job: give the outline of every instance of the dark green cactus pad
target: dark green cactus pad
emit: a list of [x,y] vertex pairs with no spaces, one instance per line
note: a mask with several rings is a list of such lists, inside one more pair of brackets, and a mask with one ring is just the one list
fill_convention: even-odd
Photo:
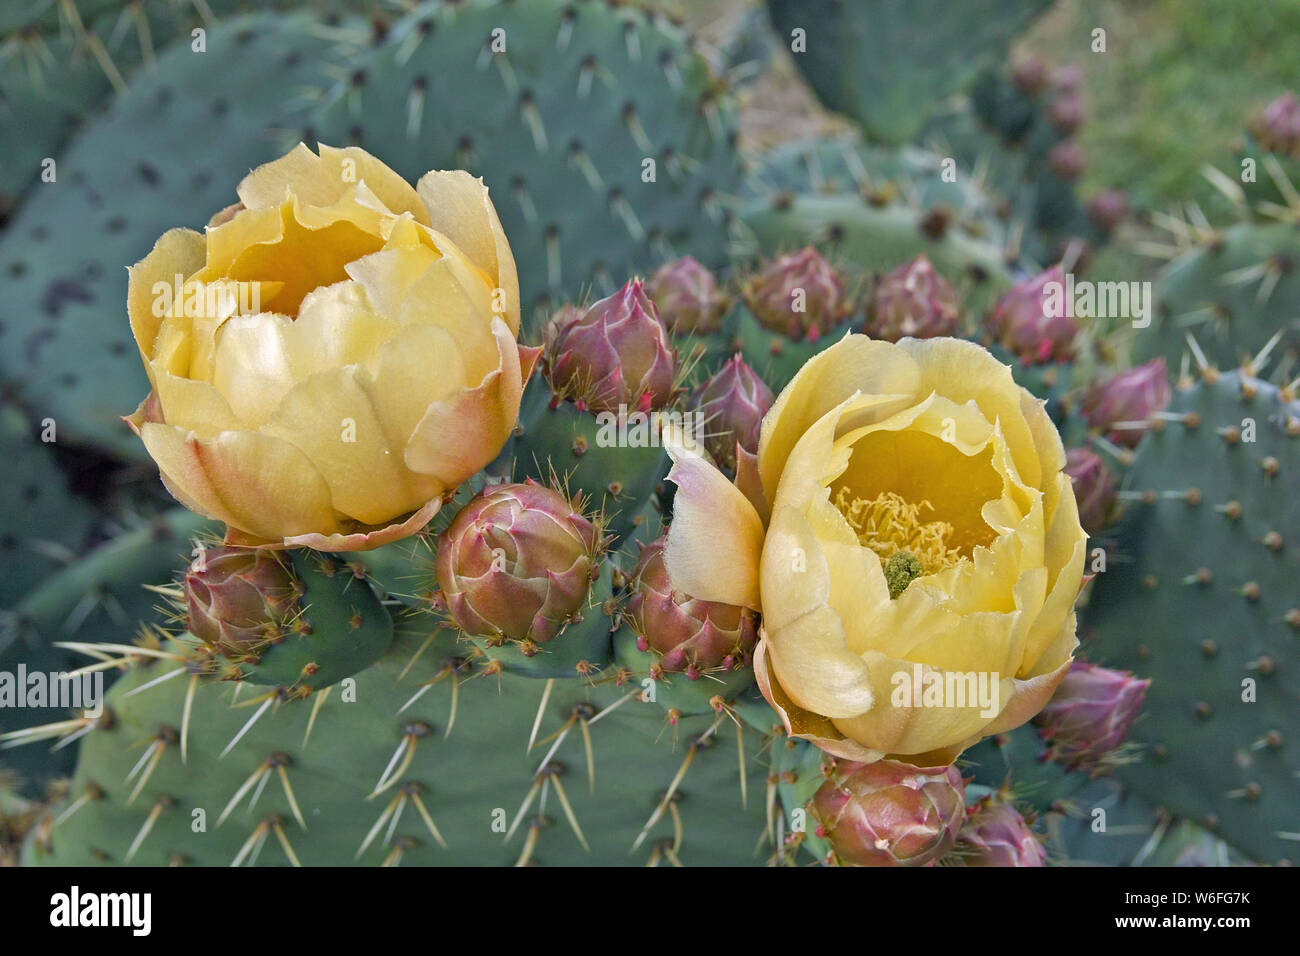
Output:
[[[161,599],[144,585],[167,585],[177,565],[190,554],[193,536],[213,533],[212,523],[183,509],[175,509],[100,544],[75,561],[31,583],[25,596],[9,607],[0,623],[0,670],[13,671],[20,662],[31,672],[67,671],[85,663],[85,657],[54,645],[59,642],[92,640],[127,644],[138,635],[143,622],[154,621]],[[66,748],[52,754],[41,744],[0,751],[0,767],[16,768],[31,787],[38,787],[47,779],[69,771],[76,748]],[[4,709],[0,730],[13,731],[46,723],[62,715],[46,708]],[[48,521],[78,512],[77,499],[69,499],[54,507],[43,508],[39,515]],[[7,573],[17,577],[27,565],[24,558],[6,562]],[[30,468],[40,459],[24,453],[15,470]],[[51,473],[43,494],[59,486]]]
[[323,37],[311,15],[259,15],[228,21],[208,31],[205,53],[192,53],[188,37],[159,55],[155,67],[139,78],[108,114],[92,123],[59,158],[57,184],[42,184],[0,238],[0,274],[7,293],[0,309],[0,371],[35,413],[57,419],[61,439],[91,442],[119,454],[143,459],[143,448],[118,417],[132,411],[147,391],[147,382],[125,313],[127,274],[123,266],[141,259],[165,230],[181,225],[200,229],[213,214],[235,199],[234,187],[250,168],[284,153],[285,117],[293,108],[295,91],[320,80],[323,56],[335,41]]
[[79,560],[48,576],[12,608],[12,635],[33,645],[63,640],[87,639],[87,634],[108,641],[128,640],[142,621],[152,620],[160,598],[144,589],[145,584],[167,585],[181,557],[188,560],[196,537],[214,537],[220,526],[187,510],[175,508],[102,543]]
[[1049,864],[1077,866],[1173,866],[1237,865],[1244,862],[1240,854],[1212,834],[1189,821],[1172,819],[1170,812],[1110,775],[1094,778],[1083,772],[1069,772],[1056,763],[1044,762],[1045,747],[1032,723],[979,743],[962,756],[963,772],[970,774],[971,791],[1007,792],[1017,807],[1031,817],[1049,852]]
[[1300,405],[1274,388],[1235,371],[1176,389],[1168,413],[1176,418],[1143,439],[1124,484],[1129,500],[1104,572],[1095,581],[1084,619],[1085,653],[1089,659],[1152,679],[1142,716],[1129,736],[1145,750],[1145,760],[1119,767],[1117,777],[1144,797],[1210,829],[1253,859],[1269,863],[1296,856],[1294,810],[1300,764],[1295,744],[1300,692],[1288,675],[1297,664],[1296,637],[1300,622],[1300,503],[1293,491],[1300,471]]
[[860,122],[872,138],[897,143],[910,140],[940,103],[969,84],[984,64],[1002,57],[1011,40],[1050,4],[1044,0],[975,0],[955,6],[942,0],[767,0],[772,22],[786,44],[793,48],[795,30],[803,30],[807,51],[793,53],[794,61],[825,105]]
[[372,550],[348,555],[353,566],[363,570],[369,580],[384,593],[408,607],[429,609],[437,588],[436,577],[433,567],[434,541],[430,534],[419,534]]
[[9,40],[23,50],[0,64],[0,139],[5,143],[6,161],[0,168],[0,219],[14,209],[24,191],[39,184],[45,158],[55,158],[90,104],[98,103],[110,94],[112,84],[100,65],[71,35],[44,36],[35,34],[25,41],[12,36]]
[[220,19],[240,13],[308,6],[323,13],[366,12],[381,14],[380,0],[313,0],[308,4],[293,0],[76,0],[70,3],[16,2],[0,10],[0,40],[11,53],[0,66],[0,140],[6,143],[6,163],[0,167],[0,215],[31,193],[23,193],[38,183],[43,158],[57,158],[78,128],[111,104],[114,94],[126,92],[141,70],[154,67],[158,52],[174,42],[191,43],[195,28],[211,29]]
[[1154,290],[1156,311],[1150,328],[1138,331],[1134,344],[1135,353],[1141,360],[1162,356],[1170,369],[1178,369],[1183,356],[1190,351],[1185,335],[1191,333],[1209,361],[1227,369],[1255,356],[1280,331],[1282,338],[1273,351],[1275,367],[1279,356],[1287,355],[1292,376],[1300,354],[1300,227],[1285,223],[1258,224],[1242,223],[1228,228],[1171,262],[1157,277]]
[[302,610],[284,636],[261,652],[256,661],[242,661],[238,666],[245,679],[254,684],[294,687],[301,684],[316,689],[328,687],[372,665],[388,648],[393,638],[393,623],[389,613],[362,575],[328,557],[304,551],[291,555],[294,579],[303,587]]
[[[86,736],[69,800],[94,794],[54,828],[48,843],[29,843],[28,861],[59,865],[188,863],[223,867],[236,860],[283,866],[292,857],[305,865],[401,864],[508,865],[522,860],[537,864],[762,864],[773,850],[762,841],[766,820],[762,735],[744,732],[746,798],[743,802],[735,726],[721,714],[683,719],[671,727],[659,707],[635,700],[638,689],[603,680],[537,681],[449,663],[428,652],[407,669],[420,640],[400,632],[386,658],[328,694],[317,709],[314,699],[286,701],[263,714],[223,759],[219,756],[256,708],[231,708],[231,685],[201,683],[194,697],[186,759],[182,763],[178,738],[186,686],[171,680],[132,697],[126,693],[159,674],[145,667],[125,675],[109,695],[115,726]],[[147,766],[126,780],[146,749],[157,744],[157,764],[142,785]],[[664,811],[656,810],[686,760],[690,762]],[[590,735],[595,791],[589,790],[584,730]],[[568,820],[567,801],[592,852],[586,852]],[[450,677],[459,679],[455,724],[449,727],[453,695]],[[385,775],[400,776],[390,787],[371,797]],[[424,818],[425,811],[448,846],[440,847]],[[222,813],[243,785],[248,787],[222,823]],[[416,690],[443,675],[414,702],[404,708]],[[295,798],[291,803],[281,779],[281,767]],[[508,840],[505,832],[518,814],[521,820]]]
[[39,440],[43,425],[9,403],[0,403],[0,453],[6,463],[6,477],[0,488],[0,551],[6,570],[0,577],[0,608],[9,608],[23,598],[46,576],[60,567],[60,559],[72,560],[86,548],[98,517],[91,505],[73,494],[50,445]]
[[[539,378],[528,386],[513,447],[515,480],[531,477],[546,484],[556,477],[571,496],[583,494],[591,510],[603,510],[607,518],[606,529],[618,540],[632,529],[635,516],[651,497],[666,471],[667,455],[657,435],[651,435],[629,415],[626,442],[619,438],[616,414],[599,421],[595,413],[578,410],[573,403],[564,401],[551,408],[547,384]],[[640,441],[643,431],[654,444],[633,447],[631,441]]]
[[[726,262],[730,213],[723,200],[740,181],[731,107],[700,56],[691,52],[684,36],[658,16],[589,0],[531,0],[527,3],[471,0],[461,3],[425,3],[394,25],[384,45],[352,65],[349,78],[329,92],[307,120],[312,134],[329,144],[361,144],[412,182],[430,169],[465,168],[484,179],[508,236],[519,271],[524,308],[553,300],[613,292],[618,280],[688,252],[712,267]],[[649,160],[654,162],[654,182],[645,181]]]

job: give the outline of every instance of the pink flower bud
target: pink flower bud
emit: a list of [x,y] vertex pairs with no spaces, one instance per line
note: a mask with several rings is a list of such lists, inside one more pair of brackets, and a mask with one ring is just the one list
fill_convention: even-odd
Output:
[[438,539],[435,567],[443,602],[456,625],[470,636],[547,643],[584,607],[602,543],[597,529],[563,494],[531,481],[522,484],[490,485],[468,502]]
[[661,655],[660,664],[666,672],[685,672],[694,679],[705,672],[722,668],[737,668],[748,663],[757,640],[754,612],[746,608],[696,599],[675,589],[668,575],[663,556],[665,537],[643,547],[633,577],[633,593],[627,605],[627,616],[640,645]]
[[1045,62],[1040,58],[1030,55],[1018,60],[1013,64],[1011,72],[1012,82],[1018,90],[1028,96],[1036,96],[1047,87],[1049,80],[1049,71]]
[[1127,218],[1130,210],[1128,198],[1122,191],[1108,189],[1097,193],[1089,199],[1086,206],[1089,219],[1098,228],[1108,233],[1112,231]]
[[1104,769],[1107,757],[1123,743],[1132,724],[1140,712],[1150,681],[1137,679],[1133,674],[1075,661],[1051,700],[1034,720],[1041,728],[1040,735],[1049,742],[1048,758],[1058,761],[1071,770],[1085,770],[1096,774]]
[[1076,448],[1068,451],[1064,470],[1071,478],[1078,509],[1080,523],[1089,535],[1097,535],[1107,524],[1115,503],[1118,479],[1114,473],[1097,454],[1087,448]]
[[926,255],[922,254],[879,278],[868,308],[868,319],[864,330],[872,337],[895,342],[904,337],[926,338],[951,335],[958,327],[959,311],[955,289],[934,267]]
[[728,300],[712,273],[690,255],[662,266],[647,283],[649,295],[656,305],[667,328],[675,334],[708,334],[718,331],[728,306]]
[[190,632],[224,655],[234,660],[257,655],[268,642],[278,637],[297,609],[300,592],[287,563],[278,553],[263,549],[235,547],[219,547],[204,551],[191,564],[185,573],[184,586]]
[[1047,158],[1047,164],[1050,170],[1058,177],[1065,180],[1073,180],[1078,178],[1086,167],[1086,161],[1081,147],[1074,140],[1065,140],[1052,148],[1049,152]]
[[1143,428],[1114,428],[1118,423],[1144,423],[1167,407],[1172,397],[1172,392],[1163,358],[1158,358],[1144,364],[1121,372],[1104,382],[1091,385],[1085,394],[1081,406],[1081,412],[1091,427],[1103,432],[1109,431],[1109,440],[1127,447],[1136,447],[1145,433]]
[[1082,68],[1075,64],[1058,67],[1052,74],[1051,83],[1054,89],[1063,92],[1077,92],[1082,86],[1084,76]]
[[1074,344],[1079,328],[1072,316],[1072,305],[1065,296],[1065,276],[1061,266],[1057,265],[1033,278],[1017,283],[996,303],[988,322],[991,331],[1002,346],[1012,352],[1026,365],[1067,360],[1073,356]]
[[1053,129],[1064,135],[1070,135],[1077,130],[1085,118],[1085,107],[1082,93],[1075,91],[1061,93],[1052,100],[1047,109],[1047,118]]
[[773,392],[738,353],[695,391],[691,398],[691,408],[704,414],[705,447],[719,464],[734,471],[736,464],[736,444],[751,454],[757,453],[761,420],[776,399]]
[[1021,814],[1010,803],[986,799],[972,809],[959,835],[956,850],[947,862],[971,867],[1042,867],[1046,865],[1046,852],[1042,843],[1038,840]]
[[955,766],[921,769],[887,759],[866,765],[840,760],[830,778],[815,792],[810,811],[818,823],[818,833],[829,839],[835,855],[841,863],[868,866],[931,866],[952,847],[965,818],[964,784]]
[[1300,99],[1292,92],[1285,92],[1267,104],[1251,123],[1251,130],[1262,146],[1273,152],[1300,158]]
[[793,340],[816,339],[828,333],[848,317],[852,310],[843,278],[815,248],[807,247],[799,251],[773,259],[743,284],[742,293],[746,304],[761,326]]
[[641,279],[632,279],[614,294],[584,310],[563,309],[550,320],[544,334],[543,368],[554,395],[580,403],[594,412],[619,410],[620,405],[630,410],[650,411],[664,408],[672,399],[677,356],[670,346],[656,306],[646,294]]

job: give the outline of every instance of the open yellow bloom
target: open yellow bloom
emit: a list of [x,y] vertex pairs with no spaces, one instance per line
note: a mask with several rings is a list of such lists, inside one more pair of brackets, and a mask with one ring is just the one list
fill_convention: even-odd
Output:
[[520,309],[516,264],[483,183],[462,171],[429,171],[415,188],[360,148],[310,150],[301,146],[252,172],[238,186],[239,204],[216,216],[203,235],[187,229],[171,229],[130,272],[127,311],[153,390],[129,420],[158,464],[166,487],[183,505],[228,524],[231,541],[247,544],[305,545],[326,550],[367,549],[416,532],[437,512],[442,497],[498,455],[516,421],[522,391],[538,352],[518,345]]
[[[754,661],[760,688],[794,735],[809,739],[827,752],[854,760],[900,759],[923,766],[949,762],[978,739],[1022,725],[1043,707],[1068,669],[1076,643],[1073,605],[1082,580],[1085,545],[1060,438],[1040,402],[1014,383],[1009,369],[978,345],[954,339],[901,340],[896,345],[853,334],[809,361],[779,397],[763,422],[757,458],[730,484],[702,458],[676,449],[672,479],[679,483],[665,557],[674,585],[698,598],[761,608],[761,642]],[[988,685],[986,700],[973,691],[981,679]]]

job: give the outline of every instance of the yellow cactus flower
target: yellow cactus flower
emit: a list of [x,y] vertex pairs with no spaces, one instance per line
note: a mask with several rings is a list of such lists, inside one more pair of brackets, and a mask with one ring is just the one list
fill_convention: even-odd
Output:
[[418,531],[435,515],[443,497],[497,456],[515,423],[524,385],[538,352],[517,344],[520,320],[518,279],[512,254],[484,184],[463,171],[429,171],[415,188],[363,149],[320,147],[319,156],[301,144],[290,153],[251,172],[238,186],[239,203],[215,216],[204,233],[171,229],[130,272],[127,313],[153,390],[127,421],[142,439],[173,496],[191,509],[227,523],[231,543],[351,550],[371,548]]
[[698,598],[758,608],[763,615],[755,666],[760,688],[792,733],[837,756],[867,762],[887,757],[921,766],[946,764],[978,739],[1022,725],[1042,708],[1068,670],[1076,644],[1074,604],[1081,582],[1086,546],[1059,436],[1040,402],[1015,383],[1009,369],[976,344],[948,338],[904,339],[895,344],[852,334],[807,362],[763,420],[758,455],[742,463],[732,485],[701,456],[675,448],[672,478],[678,485],[665,558],[674,585]]

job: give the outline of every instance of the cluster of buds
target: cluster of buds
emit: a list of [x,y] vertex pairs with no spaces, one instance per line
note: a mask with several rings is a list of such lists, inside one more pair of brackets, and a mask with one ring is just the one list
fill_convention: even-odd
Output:
[[1070,476],[1077,504],[1080,523],[1090,536],[1098,534],[1110,523],[1117,497],[1118,478],[1115,474],[1096,453],[1086,448],[1068,449],[1064,471]]
[[1048,742],[1047,759],[1059,762],[1069,770],[1082,770],[1097,774],[1104,771],[1111,755],[1123,744],[1134,721],[1140,712],[1150,681],[1136,678],[1133,674],[1076,661],[1062,681],[1051,700],[1034,721],[1041,727],[1040,736]]
[[1085,103],[1082,88],[1083,72],[1076,66],[1064,66],[1052,71],[1043,60],[1032,55],[1019,58],[1011,67],[1011,78],[1013,85],[1025,96],[1036,99],[1045,92],[1048,96],[1046,107],[1048,120],[1056,131],[1064,135],[1072,134],[1082,124],[1085,113]]
[[959,834],[955,851],[946,862],[955,865],[982,867],[1042,867],[1046,865],[1046,851],[1041,841],[1037,838],[1024,818],[1011,803],[986,797],[968,811],[968,817]]
[[1266,105],[1253,119],[1250,125],[1251,131],[1262,146],[1274,153],[1300,158],[1300,97],[1289,91],[1280,95]]
[[864,331],[871,337],[895,342],[904,337],[926,338],[952,335],[958,327],[960,313],[956,293],[952,285],[935,268],[926,255],[922,254],[881,277],[876,283],[868,308]]
[[632,279],[615,293],[584,310],[568,306],[553,315],[544,332],[543,371],[554,396],[595,412],[617,412],[621,408],[648,412],[666,407],[673,400],[676,369],[676,353],[671,347],[656,306],[644,290],[642,279]]
[[752,456],[757,452],[762,419],[776,399],[773,392],[738,353],[730,359],[710,378],[696,389],[690,400],[691,409],[703,413],[706,431],[704,442],[706,449],[720,465],[734,472],[737,464],[737,447]]
[[[988,319],[989,330],[999,343],[1026,364],[1039,364],[1051,361],[1066,361],[1073,357],[1075,340],[1080,328],[1072,315],[1072,304],[1066,300],[1063,293],[1053,296],[1047,294],[1050,282],[1059,290],[1065,289],[1064,269],[1058,264],[1035,277],[1016,284],[997,301]],[[1049,303],[1057,299],[1064,305],[1059,314]]]
[[563,494],[530,480],[524,483],[489,486],[468,502],[438,539],[435,567],[440,589],[436,602],[444,608],[458,628],[469,635],[503,643],[508,640],[520,644],[525,654],[555,638],[570,622],[580,618],[605,543],[597,525]]
[[1053,71],[1050,82],[1051,96],[1047,109],[1049,121],[1058,132],[1064,135],[1069,135],[1076,131],[1083,121],[1085,113],[1085,102],[1083,90],[1083,71],[1076,65],[1066,65]]
[[747,307],[761,326],[794,341],[816,341],[852,315],[853,306],[843,278],[815,248],[807,248],[771,260],[744,282],[741,292]]
[[666,538],[662,537],[642,548],[633,576],[632,592],[626,607],[626,614],[641,651],[654,651],[659,657],[659,665],[665,672],[684,673],[693,681],[708,671],[737,669],[748,664],[757,641],[755,614],[749,609],[723,603],[699,600],[675,589],[669,577],[663,555]]
[[1085,393],[1081,406],[1081,413],[1091,427],[1100,433],[1109,432],[1109,441],[1134,449],[1145,433],[1147,424],[1152,418],[1167,407],[1173,395],[1163,358],[1157,358],[1142,365],[1120,372],[1106,381],[1092,384]]
[[966,816],[964,782],[955,767],[921,768],[889,760],[866,764],[840,760],[814,796],[809,810],[817,823],[817,834],[830,842],[835,859],[842,864],[869,866],[932,866],[952,848]]
[[279,553],[265,549],[237,547],[220,547],[201,551],[186,570],[183,587],[186,605],[188,631],[231,661],[256,661],[268,645],[281,640],[300,610],[301,587],[295,580],[286,561]]
[[650,297],[658,308],[659,314],[668,330],[677,335],[694,334],[707,335],[718,331],[729,305],[728,297],[720,287],[713,273],[690,256],[667,263],[657,270],[647,284]]

